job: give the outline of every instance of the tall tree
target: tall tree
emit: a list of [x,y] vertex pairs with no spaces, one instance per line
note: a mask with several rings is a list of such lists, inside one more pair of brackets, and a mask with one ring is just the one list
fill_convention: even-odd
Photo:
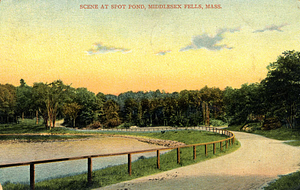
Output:
[[121,120],[119,115],[120,109],[120,107],[118,103],[113,100],[107,100],[104,105],[104,110],[105,126],[109,128],[114,127],[115,127],[121,124]]
[[56,119],[59,109],[61,109],[64,103],[68,97],[68,91],[70,87],[69,86],[64,84],[60,79],[49,84],[39,83],[35,83],[33,87],[34,91],[33,92],[33,96],[36,101],[36,105],[35,107],[37,108],[42,112],[44,120],[46,127],[48,127],[48,120],[50,129],[53,127],[55,127],[55,123]]
[[39,115],[41,115],[44,121],[44,123],[47,130],[48,128],[48,116],[46,104],[48,88],[47,84],[41,82],[39,83],[35,83],[33,84],[32,95],[32,102],[33,102],[32,106],[33,108],[36,112],[37,123],[38,125],[38,121]]
[[26,112],[27,113],[27,115],[32,107],[32,87],[28,86],[24,80],[25,79],[21,79],[20,82],[20,86],[16,88],[17,108],[17,112],[22,115],[21,116],[22,120],[24,120],[24,116]]
[[16,105],[16,88],[12,85],[9,84],[3,85],[0,84],[0,111],[1,121],[9,123],[11,121],[10,118],[14,118]]
[[76,125],[76,123],[75,122],[79,112],[82,107],[82,106],[78,104],[75,102],[71,103],[64,104],[63,109],[64,114],[69,116],[73,121],[73,127],[77,126]]
[[265,95],[268,107],[271,114],[278,117],[286,122],[287,126],[291,128],[295,128],[295,119],[299,117],[300,98],[299,93],[300,95],[300,52],[294,51],[285,51],[278,57],[276,62],[271,63],[268,67],[268,73],[266,78],[262,81],[265,91]]

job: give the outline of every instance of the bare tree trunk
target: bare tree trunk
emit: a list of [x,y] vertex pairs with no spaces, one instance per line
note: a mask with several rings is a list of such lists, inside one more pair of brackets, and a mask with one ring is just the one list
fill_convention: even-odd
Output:
[[203,118],[204,124],[206,127],[206,104],[204,101],[202,104],[202,108]]
[[49,124],[50,130],[51,130],[53,122],[53,116],[51,112],[51,110],[48,114],[49,118]]
[[55,127],[56,117],[54,115],[53,120],[53,129]]
[[38,114],[38,110],[36,110],[36,122],[37,126],[39,123],[39,119],[38,116],[39,118]]
[[208,104],[206,104],[206,123],[208,127],[210,124],[210,115],[209,117],[210,113],[210,112]]
[[210,112],[209,108],[208,103],[204,102],[202,104],[203,118],[205,126],[209,126],[210,124],[210,120],[209,116]]

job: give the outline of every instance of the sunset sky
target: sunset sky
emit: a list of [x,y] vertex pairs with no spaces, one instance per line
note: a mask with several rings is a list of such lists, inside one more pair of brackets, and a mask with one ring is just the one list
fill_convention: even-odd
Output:
[[[18,87],[21,77],[31,86],[35,82],[50,82],[59,79],[73,87],[85,87],[96,93],[117,94],[128,91],[146,91],[159,89],[169,92],[200,89],[206,85],[223,89],[227,86],[238,87],[242,84],[247,83],[259,82],[266,77],[267,71],[266,67],[270,62],[274,62],[281,53],[286,50],[293,50],[300,51],[300,2],[296,0],[211,0],[202,1],[189,0],[175,1],[165,0],[139,1],[59,0],[1,0],[0,5],[0,84],[10,83]],[[182,9],[148,9],[148,4],[182,4]],[[204,9],[185,9],[183,4],[201,4]],[[97,4],[100,9],[80,9],[81,4]],[[223,9],[206,9],[205,4],[220,4]],[[128,9],[131,4],[144,5],[146,9],[138,10]],[[124,4],[126,9],[111,9],[113,4]],[[107,5],[108,9],[101,9],[102,4]]]

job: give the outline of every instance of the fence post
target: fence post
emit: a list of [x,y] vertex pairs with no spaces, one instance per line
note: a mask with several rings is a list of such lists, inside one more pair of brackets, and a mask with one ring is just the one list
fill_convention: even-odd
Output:
[[228,141],[226,139],[225,143],[226,141],[226,149],[228,149]]
[[193,159],[196,160],[196,146],[193,146]]
[[91,184],[92,180],[92,159],[90,156],[88,159],[88,174],[87,178],[88,180],[88,184]]
[[180,148],[177,148],[177,162],[179,165],[180,161]]
[[157,150],[157,168],[160,169],[160,150]]
[[209,155],[208,154],[207,148],[207,144],[205,144],[205,156]]
[[132,169],[131,156],[131,154],[128,154],[128,172],[131,177]]
[[35,165],[34,164],[30,164],[30,189],[33,190],[35,189]]
[[222,142],[221,140],[220,145],[220,150],[223,151]]
[[216,154],[216,143],[213,143],[213,154]]

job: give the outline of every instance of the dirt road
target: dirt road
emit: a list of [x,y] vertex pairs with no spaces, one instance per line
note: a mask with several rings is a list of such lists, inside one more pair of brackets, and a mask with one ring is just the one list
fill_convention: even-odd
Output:
[[285,144],[281,141],[269,139],[261,136],[245,133],[235,132],[236,137],[241,143],[241,148],[230,154],[196,164],[145,177],[105,187],[100,189],[128,190],[153,189],[159,190],[164,189],[196,189],[207,190],[218,189],[226,190],[239,189],[243,190],[248,189],[260,189],[268,183],[282,175],[294,172],[300,169],[300,147],[293,147]]

